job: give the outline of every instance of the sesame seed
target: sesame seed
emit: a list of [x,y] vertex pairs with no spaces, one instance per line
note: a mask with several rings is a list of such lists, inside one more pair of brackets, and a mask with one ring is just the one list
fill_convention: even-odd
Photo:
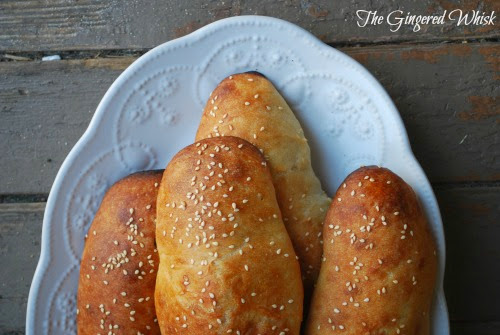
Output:
[[244,103],[246,106],[250,105],[250,101],[249,103],[248,101]]

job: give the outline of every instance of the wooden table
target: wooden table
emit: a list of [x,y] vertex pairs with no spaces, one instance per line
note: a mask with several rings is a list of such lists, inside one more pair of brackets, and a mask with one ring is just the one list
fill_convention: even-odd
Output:
[[[28,291],[39,254],[42,220],[46,199],[55,176],[64,158],[86,128],[100,99],[116,77],[141,54],[160,43],[186,34],[217,19],[235,15],[256,14],[280,17],[307,29],[330,45],[354,57],[376,76],[394,100],[405,122],[414,152],[432,183],[442,211],[447,243],[447,261],[445,285],[453,334],[500,334],[500,210],[500,114],[498,100],[500,67],[499,56],[500,50],[498,25],[485,27],[425,26],[416,33],[405,27],[392,34],[386,25],[369,28],[357,28],[355,9],[376,10],[384,15],[397,8],[417,14],[432,14],[456,8],[500,12],[500,0],[465,0],[452,2],[447,0],[395,1],[369,0],[281,0],[277,1],[249,0],[202,1],[162,0],[52,0],[42,1],[2,0],[0,7],[0,210],[0,334],[23,334]],[[41,62],[41,56],[59,54],[61,61]]]

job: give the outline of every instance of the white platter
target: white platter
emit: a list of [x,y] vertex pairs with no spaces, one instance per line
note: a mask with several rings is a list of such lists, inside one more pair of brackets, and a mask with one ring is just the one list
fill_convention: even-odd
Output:
[[396,108],[380,84],[356,61],[323,43],[306,31],[290,23],[273,18],[256,16],[241,16],[217,21],[187,36],[162,44],[141,57],[120,75],[104,96],[87,130],[69,154],[58,173],[48,199],[43,222],[41,254],[29,295],[26,326],[26,334],[75,334],[76,299],[79,265],[85,234],[107,188],[125,175],[139,170],[164,168],[171,157],[181,148],[192,143],[205,101],[220,80],[233,73],[254,70],[262,72],[274,83],[289,102],[303,126],[312,148],[314,167],[328,193],[332,194],[346,175],[361,165],[375,164],[388,167],[405,179],[414,189],[422,202],[438,243],[439,275],[432,316],[433,335],[449,335],[447,310],[443,289],[445,250],[442,222],[436,200],[428,180],[412,153],[404,126]]

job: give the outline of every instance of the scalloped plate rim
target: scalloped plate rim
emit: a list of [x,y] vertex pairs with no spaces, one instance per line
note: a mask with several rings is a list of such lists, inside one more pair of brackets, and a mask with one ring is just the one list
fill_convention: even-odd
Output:
[[[371,73],[367,70],[357,61],[340,51],[327,45],[306,30],[294,24],[284,20],[272,17],[255,15],[245,15],[221,19],[200,28],[189,34],[163,43],[151,49],[128,66],[114,81],[108,89],[99,103],[88,127],[64,160],[55,178],[47,200],[43,219],[40,257],[33,278],[28,297],[26,321],[26,334],[34,334],[35,308],[39,290],[46,271],[51,264],[51,257],[50,225],[59,190],[62,186],[67,171],[72,165],[78,154],[91,143],[98,132],[105,113],[105,108],[114,95],[118,93],[120,87],[135,70],[146,64],[157,54],[168,48],[173,48],[189,40],[194,40],[229,23],[256,20],[263,23],[278,23],[305,36],[319,49],[323,49],[325,53],[333,54],[344,61],[355,65],[371,83],[376,90],[382,95],[386,103],[390,104],[392,116],[397,123],[397,128],[401,130],[399,134],[406,153],[415,164],[415,168],[423,175],[424,182],[428,184],[430,191],[428,195],[437,208],[436,219],[441,234],[438,243],[442,244],[442,251],[440,255],[440,261],[444,266],[446,257],[444,234],[442,220],[437,201],[429,181],[422,168],[412,151],[407,132],[402,119],[393,101],[384,88]],[[443,287],[443,281],[440,277],[436,287],[436,296],[441,302],[448,324],[444,334],[449,334],[449,319]]]

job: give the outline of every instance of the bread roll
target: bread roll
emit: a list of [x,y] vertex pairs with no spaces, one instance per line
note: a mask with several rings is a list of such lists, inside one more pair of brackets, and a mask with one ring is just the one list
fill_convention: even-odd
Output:
[[211,137],[228,135],[243,138],[259,148],[269,164],[279,204],[284,222],[300,262],[306,295],[311,291],[319,273],[322,251],[322,225],[330,200],[322,189],[319,181],[312,170],[310,150],[302,128],[288,105],[269,80],[257,72],[233,75],[223,80],[212,93],[206,105],[195,140]]
[[181,150],[168,165],[164,173],[157,201],[157,240],[160,262],[155,294],[156,308],[162,334],[277,334],[298,335],[302,316],[303,291],[300,276],[300,269],[290,240],[282,221],[269,171],[264,158],[255,147],[246,141],[233,137],[202,140]]
[[77,326],[79,335],[114,334],[161,334],[156,319],[154,304],[154,289],[158,263],[158,255],[155,248],[155,235],[156,197],[162,171],[152,171],[133,174],[119,181],[108,190],[90,227],[81,262],[77,304],[78,311]]
[[324,260],[313,298],[307,326],[307,335],[339,334],[395,334],[418,335],[429,334],[429,314],[436,277],[437,260],[435,243],[424,214],[411,187],[388,169],[373,167],[365,167],[353,172],[339,188],[326,217],[324,229]]

